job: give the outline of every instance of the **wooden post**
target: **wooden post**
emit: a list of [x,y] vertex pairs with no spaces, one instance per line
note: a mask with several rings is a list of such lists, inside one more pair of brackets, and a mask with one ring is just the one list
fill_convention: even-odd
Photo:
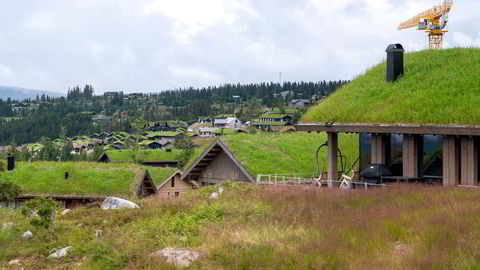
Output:
[[337,181],[338,179],[337,163],[338,139],[338,134],[336,133],[329,132],[327,133],[328,137],[328,187],[331,188],[333,187],[333,182],[331,181]]
[[455,136],[447,136],[444,138],[443,149],[443,186],[455,186],[459,184],[460,172],[460,162],[458,141]]
[[461,139],[461,160],[460,164],[461,168],[461,182],[460,180],[461,185],[474,186],[478,185],[478,150],[476,141],[474,137],[463,136]]
[[416,178],[420,176],[421,172],[421,165],[423,157],[423,137],[418,135],[414,135],[404,134],[403,137],[403,176],[408,177]]
[[387,140],[386,142],[387,136],[384,134],[372,134],[371,155],[371,163],[374,164],[386,164],[386,146]]

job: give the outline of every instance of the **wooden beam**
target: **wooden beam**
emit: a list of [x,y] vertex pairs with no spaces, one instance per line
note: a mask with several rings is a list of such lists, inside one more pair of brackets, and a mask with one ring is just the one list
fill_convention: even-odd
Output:
[[468,186],[478,186],[478,149],[476,139],[475,137],[470,137],[464,136],[460,138],[461,142],[461,154],[460,158],[461,160],[460,165],[461,163],[461,175],[460,184]]
[[316,132],[352,133],[369,133],[398,134],[408,134],[431,135],[454,135],[459,136],[463,135],[468,136],[480,136],[480,126],[450,126],[428,125],[395,125],[381,124],[383,125],[375,124],[344,124],[326,125],[322,123],[300,123],[295,126],[297,131]]
[[386,145],[387,141],[386,140],[387,136],[384,134],[372,134],[371,153],[371,163],[374,164],[386,164]]
[[[326,134],[328,134],[328,180],[332,180],[334,181],[338,180],[337,162],[338,144],[338,134],[336,133],[330,133],[332,132]],[[333,183],[330,182],[328,183],[329,187],[333,187]]]
[[443,151],[443,186],[455,186],[459,184],[460,174],[460,164],[458,140],[457,140],[456,136],[447,136],[444,138]]
[[421,177],[422,163],[423,153],[423,136],[404,134],[403,137],[403,176],[416,178],[417,177]]

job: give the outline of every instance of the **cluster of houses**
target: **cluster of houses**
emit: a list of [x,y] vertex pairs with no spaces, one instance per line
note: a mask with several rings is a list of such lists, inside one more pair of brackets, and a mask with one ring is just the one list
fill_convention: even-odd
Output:
[[188,131],[199,133],[199,136],[214,137],[219,137],[226,134],[245,133],[247,128],[252,127],[263,131],[276,132],[293,132],[295,131],[293,118],[292,115],[285,113],[269,112],[265,112],[253,120],[243,123],[233,115],[218,115],[214,117],[199,117],[197,122],[188,127]]

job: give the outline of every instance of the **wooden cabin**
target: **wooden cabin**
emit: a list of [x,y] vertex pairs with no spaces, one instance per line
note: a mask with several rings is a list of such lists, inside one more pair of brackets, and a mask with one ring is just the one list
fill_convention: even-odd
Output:
[[181,179],[190,183],[194,182],[201,186],[216,184],[222,183],[227,180],[251,183],[255,183],[255,180],[239,161],[235,156],[221,140],[216,139],[202,154],[184,173]]
[[138,184],[137,185],[136,195],[141,198],[155,195],[157,192],[157,188],[148,170],[145,170],[145,171]]
[[175,198],[179,197],[184,193],[195,188],[200,187],[194,182],[188,182],[182,179],[182,175],[180,172],[176,172],[170,176],[167,180],[158,187],[156,192],[158,197],[167,199],[170,198]]

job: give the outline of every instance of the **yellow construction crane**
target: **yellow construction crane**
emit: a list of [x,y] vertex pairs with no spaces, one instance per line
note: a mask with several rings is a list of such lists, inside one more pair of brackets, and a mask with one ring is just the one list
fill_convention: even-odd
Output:
[[429,49],[441,49],[443,46],[443,37],[447,30],[444,30],[448,22],[448,15],[453,5],[453,0],[445,0],[443,4],[441,4],[423,12],[412,18],[402,23],[398,26],[398,30],[406,29],[408,28],[417,27],[417,30],[426,30],[429,40]]

